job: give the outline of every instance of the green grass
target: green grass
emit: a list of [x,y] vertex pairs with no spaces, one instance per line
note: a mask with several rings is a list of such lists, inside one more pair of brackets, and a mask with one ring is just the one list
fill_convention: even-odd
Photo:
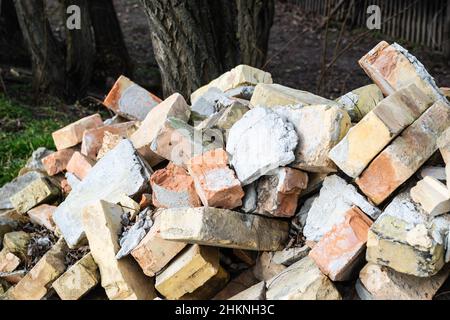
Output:
[[13,179],[24,165],[34,150],[41,146],[51,149],[55,148],[52,140],[51,133],[70,122],[69,117],[63,113],[55,111],[58,107],[48,102],[38,106],[32,107],[10,99],[0,94],[0,186],[1,186]]

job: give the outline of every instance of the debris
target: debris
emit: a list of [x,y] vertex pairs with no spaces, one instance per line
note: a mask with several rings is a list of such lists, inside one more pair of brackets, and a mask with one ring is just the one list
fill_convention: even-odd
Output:
[[[297,144],[298,139],[292,124],[285,121],[272,110],[267,108],[258,107],[249,111],[238,121],[233,126],[230,130],[226,147],[227,152],[232,156],[231,163],[235,170],[238,178],[244,186],[256,180],[270,171],[280,166],[284,166],[294,161],[295,157],[293,151]],[[248,153],[253,156],[250,162],[248,158]]]
[[209,207],[232,209],[241,206],[244,193],[240,182],[236,177],[234,171],[228,167],[228,154],[222,149],[215,149],[194,157],[187,164],[189,173],[194,181],[195,189],[201,200],[204,206]]
[[263,251],[275,251],[281,249],[284,243],[287,239],[288,231],[288,226],[287,222],[249,214],[243,214],[232,210],[213,208],[202,207],[198,208],[184,208],[166,209],[161,212],[161,237],[167,240],[171,240],[192,243],[196,243],[205,245]]
[[95,202],[100,199],[113,202],[120,199],[124,194],[132,197],[146,190],[151,171],[144,164],[129,140],[123,140],[91,169],[87,177],[75,187],[63,203],[60,204],[53,217],[56,224],[70,247],[72,248],[82,243],[85,238],[81,218],[82,209],[86,206]]
[[42,163],[46,171],[49,176],[53,176],[66,170],[66,168],[75,151],[75,150],[70,148],[68,149],[64,149],[54,152],[42,159]]
[[336,101],[343,106],[344,110],[346,110],[354,123],[358,122],[371,111],[373,110],[380,101],[384,99],[383,94],[376,84],[370,84],[354,90],[338,98]]
[[88,253],[59,277],[58,279],[54,281],[52,285],[59,297],[63,300],[77,300],[81,298],[99,283],[100,279],[98,268],[91,254]]
[[155,207],[160,208],[196,207],[201,205],[200,199],[196,192],[193,178],[188,173],[185,169],[174,164],[170,163],[166,168],[158,170],[151,176],[150,183],[153,191],[152,198],[152,202]]
[[82,142],[83,135],[86,130],[103,126],[102,120],[99,114],[95,114],[90,116],[83,118],[67,126],[52,133],[53,140],[55,145],[58,150],[66,149],[77,145]]
[[413,201],[420,204],[424,211],[433,216],[435,216],[450,212],[450,193],[445,184],[444,184],[436,179],[429,176],[427,176],[418,182],[416,186],[411,189],[411,197]]
[[273,262],[273,252],[264,252],[259,255],[255,265],[252,269],[255,277],[257,279],[260,281],[265,281],[269,280],[286,269],[286,266]]
[[230,298],[228,299],[231,300],[265,300],[266,286],[266,282],[262,281],[245,290]]
[[48,180],[45,178],[41,178],[31,182],[23,189],[11,197],[10,200],[13,205],[15,209],[18,213],[25,213],[29,210],[40,204],[54,200],[60,195],[60,191]]
[[67,172],[71,173],[76,176],[79,180],[83,180],[95,164],[95,161],[85,156],[79,152],[75,152],[68,163],[66,167]]
[[9,198],[14,195],[26,187],[34,181],[46,176],[42,173],[37,171],[31,171],[19,176],[12,181],[6,184],[0,188],[0,211],[5,210],[13,209],[14,207]]
[[346,136],[330,151],[329,156],[338,166],[342,170],[349,176],[354,178],[358,177],[371,161],[375,157],[397,136],[407,127],[412,123],[431,105],[432,101],[414,85],[411,85],[394,93],[382,101],[358,123],[350,129]]
[[121,227],[120,218],[123,212],[120,206],[99,199],[83,209],[83,225],[89,244],[92,256],[100,271],[102,288],[103,286],[109,299],[114,300],[134,300],[139,299],[148,300],[156,297],[151,279],[145,277],[140,270],[131,257],[126,257],[117,261],[116,256],[120,248],[118,236]]
[[56,210],[56,208],[58,207],[50,205],[44,204],[36,207],[28,211],[27,213],[30,218],[30,222],[31,222],[37,225],[42,226],[54,232],[56,231],[56,227],[54,222],[53,219],[53,215]]
[[171,262],[165,270],[156,276],[156,281],[155,286],[158,291],[168,299],[179,299],[185,294],[193,292],[218,273],[219,269],[219,254],[217,248],[198,246],[200,245],[191,245],[184,250],[176,259]]
[[151,110],[161,102],[161,99],[146,90],[133,82],[124,76],[120,76],[116,82],[103,103],[108,108],[117,114],[127,119],[143,121],[150,110]]

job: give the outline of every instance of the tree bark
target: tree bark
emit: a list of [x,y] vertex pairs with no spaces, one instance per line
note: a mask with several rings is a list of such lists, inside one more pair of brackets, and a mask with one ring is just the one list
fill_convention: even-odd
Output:
[[213,1],[201,0],[141,0],[148,17],[155,56],[161,71],[163,90],[165,97],[177,91],[187,97],[195,90],[228,70],[241,63],[259,67],[265,62],[268,40],[274,12],[274,0],[217,0]]
[[132,78],[132,69],[129,56],[123,37],[120,25],[112,0],[89,0],[89,6],[90,16],[95,37],[96,52],[95,65],[95,71],[93,79],[94,83],[101,84],[109,77],[114,79],[123,74]]
[[91,25],[88,0],[62,0],[63,17],[65,17],[64,22],[68,18],[66,10],[70,5],[76,5],[80,7],[81,11],[81,29],[70,29],[66,27],[66,46],[67,50],[66,57],[66,74],[68,81],[70,81],[71,94],[74,98],[84,96],[90,83],[94,65],[95,45]]
[[32,58],[33,74],[33,86],[36,93],[49,93],[56,96],[65,98],[67,93],[65,69],[64,53],[52,32],[44,11],[44,4],[42,0],[16,0],[14,1],[18,19],[22,32],[24,38]]
[[24,66],[30,64],[29,56],[22,35],[13,0],[0,0],[0,60],[4,63],[12,63],[22,65]]

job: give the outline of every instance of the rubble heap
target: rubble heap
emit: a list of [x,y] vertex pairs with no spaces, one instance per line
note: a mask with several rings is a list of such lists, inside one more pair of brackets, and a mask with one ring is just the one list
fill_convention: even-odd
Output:
[[353,90],[334,101],[303,91],[274,84],[269,73],[244,65],[238,66],[193,93],[188,104],[182,95],[175,93],[163,101],[122,75],[103,102],[116,116],[104,121],[95,113],[53,133],[56,151],[38,149],[17,178],[0,189],[0,296],[4,299],[230,299],[428,299],[436,297],[449,276],[450,242],[450,103],[421,63],[401,46],[382,41],[358,62],[375,84]]

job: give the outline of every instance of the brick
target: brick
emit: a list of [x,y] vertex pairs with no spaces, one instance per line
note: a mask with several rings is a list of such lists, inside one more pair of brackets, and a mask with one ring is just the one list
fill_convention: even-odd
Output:
[[174,117],[168,117],[158,132],[150,147],[151,151],[157,154],[163,158],[171,161],[175,164],[186,168],[187,163],[192,157],[203,153],[213,149],[222,148],[223,146],[223,136],[220,130],[205,129],[203,130],[197,130],[191,126],[179,119]]
[[355,187],[347,183],[340,177],[334,175],[326,178],[320,191],[320,196],[313,201],[307,214],[306,223],[303,233],[307,240],[314,241],[319,241],[325,233],[329,232],[333,227],[345,221],[347,211],[354,206],[356,206],[374,220],[381,214],[380,210],[367,201],[363,196],[359,194]]
[[420,172],[420,177],[422,178],[426,178],[424,177],[429,176],[433,178],[438,180],[443,181],[447,180],[445,169],[445,167],[439,166],[423,166]]
[[83,215],[83,224],[89,244],[92,256],[99,269],[101,277],[101,284],[110,300],[147,300],[152,299],[156,296],[154,290],[153,281],[149,278],[145,277],[139,267],[131,257],[125,257],[119,260],[116,259],[116,255],[120,248],[118,236],[121,226],[121,216],[123,212],[120,206],[100,200],[84,208]]
[[126,138],[134,131],[135,122],[131,121],[128,122],[110,125],[92,129],[86,130],[83,135],[81,149],[81,153],[86,156],[92,159],[92,160],[96,160],[99,151],[103,143],[105,132],[110,132],[110,133],[119,135]]
[[4,186],[0,188],[0,211],[5,210],[13,209],[14,207],[9,198],[23,189],[27,186],[33,181],[45,177],[43,173],[35,171],[30,171],[21,176],[17,177],[10,182],[5,184]]
[[44,298],[49,291],[53,282],[65,271],[66,267],[64,261],[64,259],[68,249],[64,239],[60,239],[38,262],[10,291],[8,294],[8,298],[15,300],[39,300]]
[[104,157],[106,153],[115,148],[120,142],[120,141],[124,139],[122,136],[105,131],[103,137],[102,144],[97,154],[97,161]]
[[21,262],[20,258],[15,255],[7,250],[8,249],[4,249],[0,251],[0,273],[9,273],[14,271],[19,266]]
[[131,253],[133,257],[139,264],[145,274],[151,277],[155,276],[155,274],[163,269],[181,250],[185,248],[186,243],[181,242],[169,241],[162,238],[160,234],[160,216],[158,215],[155,219],[154,223],[150,230],[144,238],[139,244]]
[[53,140],[57,150],[60,150],[72,147],[78,145],[82,140],[84,131],[86,130],[103,126],[102,120],[99,114],[95,114],[90,116],[83,118],[67,126],[52,133]]
[[218,273],[219,269],[219,253],[217,248],[208,247],[204,247],[196,245],[192,245],[187,248],[174,260],[170,264],[163,272],[156,276],[156,280],[155,287],[162,295],[171,300],[180,298],[185,294],[193,292]]
[[229,280],[230,276],[229,274],[223,267],[219,266],[218,272],[201,286],[197,289],[191,293],[186,294],[181,297],[180,300],[208,300],[212,298],[220,291],[225,287]]
[[308,255],[310,251],[310,248],[306,245],[301,246],[303,247],[293,247],[274,252],[272,259],[273,262],[277,264],[281,264],[287,266],[289,266],[298,261],[302,259]]
[[152,201],[154,206],[160,208],[194,207],[202,206],[200,200],[195,190],[194,181],[185,169],[171,163],[165,168],[157,171],[151,176],[150,181],[153,193],[152,194]]
[[265,283],[267,288],[266,297],[267,300],[340,300],[341,296],[331,280],[321,273],[319,269],[311,258],[305,256],[305,258],[295,263]]
[[86,240],[81,220],[82,210],[84,207],[101,199],[110,202],[117,203],[124,194],[132,198],[141,194],[149,190],[149,185],[148,181],[152,172],[139,156],[129,140],[124,139],[117,146],[101,159],[96,164],[91,170],[88,176],[74,187],[72,191],[67,197],[58,207],[53,217],[56,224],[70,247],[73,248],[83,244]]
[[430,222],[430,216],[418,205],[413,202],[408,190],[396,196],[393,200],[386,208],[382,215],[377,219],[368,232],[368,236],[366,256],[367,261],[389,267],[399,272],[412,275],[419,277],[429,277],[434,275],[444,266],[444,244],[445,234],[450,226],[450,219],[447,215],[432,218]]
[[379,102],[384,99],[383,94],[379,88],[376,84],[371,84],[359,88],[345,94],[337,99],[335,101],[343,106],[344,110],[346,110],[354,123],[357,123],[373,109],[374,109]]
[[306,173],[299,170],[287,167],[281,167],[283,168],[278,168],[271,172],[271,174],[261,177],[256,184],[257,200],[257,206],[255,212],[260,214],[277,217],[291,217],[295,214],[299,197],[302,190],[306,189],[308,182],[308,176]]
[[59,196],[60,192],[50,181],[44,178],[33,181],[27,186],[23,189],[11,197],[10,200],[17,212],[21,213],[25,213],[36,206],[40,204],[54,200],[55,198]]
[[130,139],[134,146],[138,151],[148,162],[152,166],[156,165],[164,159],[153,152],[150,148],[151,143],[155,140],[160,129],[164,127],[164,124],[167,118],[174,117],[184,122],[188,122],[191,111],[184,98],[180,94],[175,93],[159,104],[150,111],[141,125],[135,133],[131,135]]
[[[226,147],[226,151],[231,155],[231,163],[239,179],[243,185],[247,185],[251,183],[275,168],[289,164],[295,160],[294,150],[297,145],[298,139],[297,135],[292,124],[286,121],[271,109],[267,108],[257,107],[249,111],[238,121],[234,124],[229,133]],[[250,159],[248,155],[252,155]]]
[[447,128],[438,138],[437,142],[439,149],[440,152],[445,163],[446,164],[450,164],[450,128]]
[[124,76],[120,76],[107,96],[103,103],[108,108],[117,114],[129,120],[136,120],[143,121],[150,110],[151,110],[161,102],[161,99],[146,90],[133,82]]
[[261,70],[252,67],[247,65],[240,65],[225,73],[218,78],[212,81],[208,84],[198,89],[191,94],[191,102],[193,103],[207,91],[210,87],[215,87],[225,92],[225,91],[236,88],[243,85],[255,85],[259,83],[272,83],[272,78],[270,74]]
[[141,199],[139,203],[140,207],[140,210],[144,210],[144,209],[153,205],[152,200],[152,195],[148,193],[143,193],[141,197]]
[[273,260],[273,252],[264,252],[259,255],[255,265],[252,269],[255,277],[257,279],[260,281],[265,281],[269,280],[287,268],[287,267],[281,264],[275,263]]
[[294,106],[274,107],[271,109],[285,120],[293,124],[299,141],[294,152],[296,160],[288,165],[309,172],[323,172],[327,173],[337,171],[335,165],[328,156],[331,149],[343,138],[350,128],[351,122],[347,112],[338,107],[331,105],[313,105],[309,106],[293,105]]
[[369,262],[360,272],[359,277],[361,283],[364,288],[370,295],[370,299],[377,300],[431,300],[441,286],[443,285],[449,274],[449,269],[445,268],[435,275],[431,277],[423,278],[400,273],[393,270],[387,267],[377,265]]
[[3,240],[3,249],[7,250],[8,252],[12,253],[18,257],[21,261],[25,261],[29,260],[28,251],[28,246],[30,242],[31,236],[30,234],[23,231],[13,231],[15,232],[10,232],[4,235]]
[[30,217],[30,221],[35,224],[46,228],[49,230],[54,231],[56,230],[56,226],[53,220],[53,215],[57,208],[58,207],[50,205],[44,204],[36,207],[28,211],[28,216]]
[[163,239],[192,243],[196,243],[205,245],[263,251],[275,251],[281,249],[287,239],[288,234],[288,225],[285,221],[275,220],[255,215],[245,214],[225,209],[201,207],[199,208],[182,208],[166,209],[161,212],[161,235]]
[[53,282],[52,286],[55,291],[62,300],[78,300],[84,296],[99,283],[100,279],[98,268],[91,254],[88,253],[73,265],[64,273],[59,278]]
[[52,176],[64,171],[66,168],[71,158],[75,151],[74,149],[64,149],[53,153],[49,155],[42,159],[42,163],[48,175]]
[[233,170],[228,167],[228,154],[222,149],[214,149],[203,154],[192,158],[187,164],[189,173],[193,179],[195,185],[195,189],[201,200],[204,206],[231,209],[241,206],[244,193],[240,182],[237,178]]
[[358,123],[350,129],[346,136],[330,151],[329,156],[337,166],[349,176],[354,178],[358,177],[361,173],[374,158],[394,139],[407,127],[417,119],[433,102],[413,84],[394,93],[382,101]]
[[438,101],[426,111],[422,115],[375,158],[356,181],[357,184],[363,193],[367,196],[376,204],[380,204],[402,184],[414,174],[437,149],[436,141],[438,136],[450,125],[450,107]]
[[433,100],[433,102],[439,100],[444,101],[444,97],[442,93],[436,85],[434,80],[420,61],[405,49],[396,43],[389,45],[386,41],[382,41],[359,60],[359,64],[371,79],[376,83],[386,96],[393,94],[394,92],[411,84],[414,84]]
[[66,168],[67,172],[69,172],[75,175],[79,180],[83,180],[95,164],[95,161],[85,156],[79,152],[75,152],[68,163]]
[[259,106],[270,107],[292,105],[303,105],[301,106],[327,104],[339,106],[336,102],[313,94],[309,92],[290,88],[282,85],[276,84],[259,83],[256,86],[250,102],[250,106],[251,108]]
[[367,240],[367,234],[372,222],[363,212],[356,207],[352,207],[346,214],[345,221],[340,224],[335,226],[327,233],[321,239],[308,254],[315,262],[321,271],[333,281],[346,281],[352,278],[355,269],[364,257],[364,251]]
[[415,187],[411,188],[411,197],[415,202],[420,204],[424,210],[430,215],[435,216],[449,212],[450,212],[450,193],[445,184],[436,179],[429,176],[427,176],[418,182]]

